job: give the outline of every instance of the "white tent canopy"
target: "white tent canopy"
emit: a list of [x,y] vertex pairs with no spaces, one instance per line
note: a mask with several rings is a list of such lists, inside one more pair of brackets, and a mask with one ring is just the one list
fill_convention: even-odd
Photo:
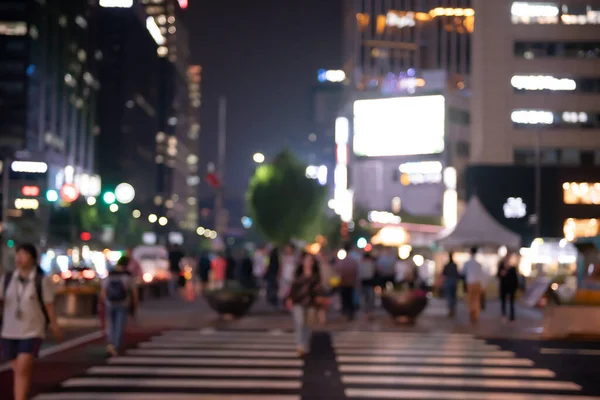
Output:
[[457,247],[476,246],[505,246],[509,248],[516,249],[520,247],[521,239],[519,235],[506,228],[494,219],[488,212],[479,200],[477,196],[473,196],[468,203],[463,216],[453,229],[443,231],[438,238],[437,243],[448,249]]

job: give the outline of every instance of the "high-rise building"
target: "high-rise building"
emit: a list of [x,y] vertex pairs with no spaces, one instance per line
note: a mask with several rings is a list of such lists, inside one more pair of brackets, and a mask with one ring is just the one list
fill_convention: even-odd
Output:
[[[13,211],[13,197],[25,196],[25,188],[15,188],[10,184],[8,189],[7,214],[15,219],[9,224],[17,238],[46,242],[44,238],[45,229],[40,229],[40,223],[48,225],[50,208],[55,204],[45,200],[45,190],[56,190],[49,198],[56,200],[61,189],[66,188],[68,192],[61,192],[63,198],[72,199],[80,196],[96,196],[100,190],[100,179],[95,173],[95,140],[99,130],[95,111],[100,88],[97,69],[101,55],[92,40],[90,18],[95,2],[8,0],[0,2],[0,153],[3,158],[36,163],[44,166],[29,182],[37,190],[28,190],[26,210],[35,212],[28,221],[38,221],[35,229],[24,228],[27,224],[25,215],[15,202]],[[14,170],[11,165],[5,165],[4,172]]]
[[157,53],[157,45],[146,27],[146,14],[144,8],[136,4],[129,8],[115,7],[103,7],[96,10],[93,16],[96,43],[102,59],[99,69],[99,78],[101,85],[98,101],[98,114],[99,125],[97,166],[106,190],[112,190],[123,181],[132,185],[136,192],[135,205],[146,215],[154,211],[154,201],[157,184],[157,172],[155,148],[155,136],[158,129],[158,115],[160,59]]
[[507,226],[520,233],[530,241],[536,236],[566,238],[598,234],[600,196],[598,178],[600,171],[600,7],[597,1],[551,1],[537,2],[502,0],[474,0],[476,14],[472,58],[471,147],[470,192],[477,193],[488,210]]
[[468,159],[469,135],[469,96],[470,48],[475,12],[470,6],[470,1],[378,0],[345,1],[344,62],[346,93],[336,130],[337,162],[335,177],[335,211],[348,217],[353,206],[369,211],[401,213],[451,226],[456,222],[457,202],[466,192],[463,178]]
[[156,162],[158,166],[158,182],[155,199],[155,204],[158,209],[158,213],[168,217],[179,228],[192,232],[198,227],[197,213],[199,178],[198,173],[198,162],[200,125],[199,120],[201,70],[196,66],[191,66],[188,34],[185,26],[179,16],[187,6],[186,1],[167,0],[158,2],[144,0],[147,15],[147,27],[158,45],[157,52],[161,59],[161,70],[159,78],[158,130],[156,134]]

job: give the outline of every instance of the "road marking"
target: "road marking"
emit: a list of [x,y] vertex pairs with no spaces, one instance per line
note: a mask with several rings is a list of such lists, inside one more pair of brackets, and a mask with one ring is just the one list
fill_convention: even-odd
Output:
[[197,343],[193,342],[181,343],[183,342],[174,343],[167,341],[154,341],[150,342],[144,342],[139,344],[139,348],[153,348],[186,349],[199,349],[203,348],[216,349],[226,349],[255,350],[261,349],[268,350],[287,350],[296,348],[294,343],[285,344],[287,343],[270,343],[258,344],[254,343],[250,344],[244,342],[240,343],[233,343],[229,342],[225,343],[221,342],[203,342]]
[[459,357],[463,356],[472,357],[497,357],[514,358],[516,353],[509,351],[481,351],[466,349],[441,349],[437,348],[423,349],[374,349],[370,348],[356,349],[345,349],[337,348],[336,353],[340,355],[382,355],[413,356],[421,355],[428,356],[448,356]]
[[33,400],[166,400],[164,399],[173,400],[301,400],[300,396],[278,394],[274,395],[263,394],[259,395],[225,394],[194,394],[172,393],[109,393],[105,392],[99,393],[88,392],[84,393],[72,393],[60,393],[44,394],[36,396]]
[[400,399],[425,399],[448,400],[600,400],[600,397],[537,394],[527,393],[515,393],[505,392],[501,393],[466,391],[409,390],[405,388],[401,389],[345,389],[346,397],[353,398]]
[[368,348],[372,349],[389,350],[397,349],[397,350],[422,348],[427,349],[435,348],[451,350],[468,350],[468,349],[480,351],[492,351],[502,349],[497,345],[491,345],[459,343],[422,343],[416,342],[412,343],[371,343],[367,344],[363,343],[347,343],[341,344],[333,342],[333,347],[336,349]]
[[250,337],[273,338],[273,336],[282,337],[294,337],[294,333],[281,331],[277,334],[273,334],[269,332],[261,331],[216,331],[212,333],[207,333],[202,331],[194,330],[171,330],[169,331],[162,332],[163,335],[188,336],[215,336],[220,338],[225,337]]
[[543,380],[498,379],[484,378],[460,378],[454,377],[450,378],[438,377],[391,376],[374,376],[344,375],[341,379],[343,383],[348,384],[400,385],[424,386],[471,387],[491,388],[495,389],[502,388],[511,389],[548,390],[579,391],[582,389],[580,385],[570,382]]
[[127,355],[142,356],[178,356],[201,357],[255,357],[278,358],[296,358],[297,356],[295,350],[291,351],[253,351],[218,349],[219,350],[199,350],[183,349],[179,350],[175,349],[143,349],[132,349],[127,351]]
[[527,359],[511,358],[492,358],[488,359],[482,358],[460,357],[413,357],[365,356],[338,356],[336,358],[339,363],[381,363],[402,364],[455,365],[460,365],[464,364],[471,365],[523,366],[534,366],[533,361]]
[[[84,344],[100,339],[104,337],[104,331],[97,331],[88,334],[71,339],[61,343],[41,350],[39,356],[40,359],[59,353]],[[0,366],[0,373],[11,369],[10,363],[6,363]]]
[[447,338],[451,337],[458,338],[475,338],[476,336],[472,334],[466,333],[438,332],[396,332],[376,331],[372,331],[359,330],[355,331],[348,331],[338,332],[333,335],[336,337],[352,337],[369,335],[373,336],[400,337],[406,337],[410,336],[421,337],[440,337]]
[[539,350],[541,354],[556,355],[562,354],[567,355],[575,355],[596,356],[600,356],[600,349],[569,349],[547,348],[543,348]]
[[552,371],[547,369],[511,368],[462,367],[440,366],[417,366],[413,365],[407,366],[375,365],[340,365],[339,369],[341,373],[363,373],[388,374],[420,374],[443,375],[461,375],[484,376],[492,376],[532,378],[552,378],[557,375]]
[[235,339],[224,337],[225,338],[193,337],[162,336],[161,336],[152,338],[152,341],[159,342],[171,342],[194,343],[232,343],[232,341],[239,343],[244,343],[263,344],[268,343],[291,344],[295,344],[295,339],[291,338],[289,339],[276,337]]
[[279,377],[298,378],[303,376],[303,371],[300,369],[275,369],[253,368],[229,368],[225,369],[201,368],[154,367],[116,366],[98,366],[88,369],[87,373],[97,375],[138,375],[161,376],[218,376]]
[[297,359],[250,359],[228,358],[210,358],[168,357],[125,357],[110,358],[108,361],[109,364],[116,364],[155,365],[170,365],[193,366],[211,365],[212,366],[234,366],[289,367],[301,367],[304,361]]
[[153,378],[149,379],[131,378],[108,378],[102,377],[98,378],[88,377],[70,379],[64,382],[62,386],[67,388],[88,387],[112,387],[141,388],[168,388],[191,389],[210,388],[229,389],[233,388],[240,389],[300,389],[303,383],[299,380],[276,380],[256,379],[252,380],[244,379],[238,379],[234,380],[228,379],[221,380],[207,379],[167,379]]

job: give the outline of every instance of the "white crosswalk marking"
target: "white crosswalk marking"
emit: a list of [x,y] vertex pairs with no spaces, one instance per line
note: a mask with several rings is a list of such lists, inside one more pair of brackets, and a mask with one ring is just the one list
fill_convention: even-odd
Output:
[[302,387],[304,361],[296,356],[293,334],[281,331],[275,335],[267,331],[232,331],[199,330],[195,331],[170,331],[141,344],[135,349],[128,350],[124,356],[110,358],[106,364],[90,368],[84,376],[69,379],[62,383],[59,393],[39,394],[34,400],[107,400],[156,400],[160,399],[179,400],[197,399],[202,400],[299,400]]
[[576,383],[556,380],[553,371],[533,367],[533,361],[517,357],[513,352],[503,350],[471,335],[382,333],[372,332],[339,332],[331,336],[345,393],[348,398],[376,399],[495,400],[576,400],[588,400],[592,398],[580,395],[582,388]]

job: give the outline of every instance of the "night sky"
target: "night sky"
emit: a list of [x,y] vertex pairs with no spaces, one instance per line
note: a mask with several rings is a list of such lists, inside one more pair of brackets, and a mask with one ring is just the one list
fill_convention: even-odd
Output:
[[227,162],[225,182],[229,196],[242,197],[254,167],[251,156],[256,152],[263,152],[269,158],[285,146],[300,150],[312,129],[311,89],[317,84],[317,71],[321,68],[341,68],[341,45],[342,31],[341,0],[191,0],[186,11],[186,21],[189,31],[193,62],[203,65],[202,88],[203,102],[201,111],[202,125],[202,137],[201,164],[216,162],[217,144],[218,96],[225,95],[228,101],[228,125]]

